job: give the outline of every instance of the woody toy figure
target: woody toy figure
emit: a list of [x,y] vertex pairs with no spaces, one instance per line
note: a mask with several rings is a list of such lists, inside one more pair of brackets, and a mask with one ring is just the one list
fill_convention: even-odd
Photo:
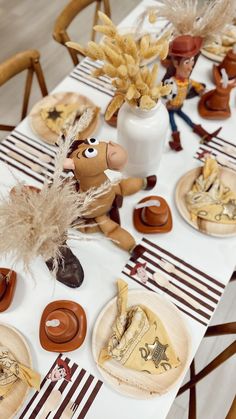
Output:
[[197,135],[201,137],[203,142],[209,141],[218,134],[221,128],[210,134],[200,125],[193,122],[186,113],[183,112],[182,107],[189,93],[196,94],[201,96],[205,89],[205,85],[190,79],[190,75],[194,66],[196,58],[199,54],[202,43],[202,38],[198,36],[182,35],[177,37],[170,43],[169,56],[171,61],[164,79],[165,83],[172,84],[172,93],[167,98],[166,106],[169,114],[170,123],[172,131],[172,141],[168,142],[172,150],[178,151],[182,150],[180,135],[175,120],[175,115],[177,115],[187,123]]

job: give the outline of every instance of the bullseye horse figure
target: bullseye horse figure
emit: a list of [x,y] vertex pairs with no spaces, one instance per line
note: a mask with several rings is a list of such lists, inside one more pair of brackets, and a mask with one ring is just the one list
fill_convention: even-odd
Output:
[[[107,142],[102,141],[100,142],[94,138],[83,140],[78,140],[73,143],[69,154],[64,164],[64,168],[68,170],[72,170],[76,179],[79,183],[79,188],[83,193],[91,188],[98,188],[106,182],[110,182],[104,171],[108,169],[116,171],[120,171],[124,166],[127,160],[127,154],[123,147],[111,141]],[[153,188],[156,183],[156,175],[145,178],[132,178],[122,179],[119,183],[111,184],[109,189],[95,200],[91,205],[91,210],[85,218],[96,224],[97,230],[101,231],[116,244],[121,248],[132,253],[136,245],[134,238],[116,222],[111,219],[109,214],[117,195],[125,196],[133,194],[143,189],[148,190]]]

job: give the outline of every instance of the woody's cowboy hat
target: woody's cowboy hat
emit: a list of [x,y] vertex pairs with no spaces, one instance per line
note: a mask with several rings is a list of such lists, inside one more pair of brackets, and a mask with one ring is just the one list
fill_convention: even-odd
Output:
[[144,268],[145,270],[146,266],[146,262],[144,263],[137,262],[135,266],[131,268],[130,273],[131,277],[132,276],[136,274],[138,269],[140,268]]
[[172,228],[172,217],[170,209],[166,201],[162,197],[158,196],[150,196],[141,200],[136,206],[134,210],[133,216],[133,220],[135,228],[140,232],[145,233],[164,233],[170,231]]
[[182,35],[177,37],[170,43],[168,56],[173,56],[184,57],[189,58],[195,56],[199,53],[202,43],[202,38],[197,36],[186,35]]
[[16,279],[17,277],[16,272],[11,270],[8,268],[0,268],[0,312],[2,312],[6,310],[10,305],[12,301],[14,295],[16,283]]
[[76,302],[65,300],[58,300],[47,305],[42,314],[40,325],[40,342],[43,348],[49,351],[56,352],[66,352],[74,350],[81,346],[86,336],[87,326],[86,315],[83,308]]
[[59,367],[64,369],[66,374],[64,378],[65,380],[70,381],[71,381],[71,371],[69,366],[67,362],[64,360],[60,358],[57,360],[56,366],[54,366],[51,370],[48,375],[48,378],[50,378],[50,375],[54,369]]

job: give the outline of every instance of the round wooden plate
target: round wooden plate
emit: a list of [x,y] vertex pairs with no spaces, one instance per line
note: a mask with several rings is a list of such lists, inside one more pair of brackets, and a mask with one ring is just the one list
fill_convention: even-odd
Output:
[[[0,323],[0,346],[4,346],[8,348],[12,353],[17,361],[28,367],[32,368],[32,362],[29,348],[23,336],[14,328],[6,324]],[[9,393],[6,398],[0,401],[0,418],[9,419],[14,418],[17,413],[21,407],[27,395],[29,388],[26,384],[19,380],[17,380],[12,389]]]
[[[236,224],[226,224],[216,223],[202,219],[198,218],[197,222],[193,222],[190,217],[190,214],[187,207],[185,198],[187,193],[191,190],[193,184],[198,177],[201,173],[203,167],[198,167],[188,172],[180,178],[177,184],[175,194],[175,199],[176,205],[181,215],[188,224],[205,234],[220,237],[228,237],[236,235]],[[236,173],[229,169],[225,168],[221,168],[221,178],[224,184],[230,187],[232,191],[236,192]]]
[[219,55],[209,52],[203,48],[201,50],[202,55],[211,60],[216,62],[220,62],[219,63],[223,61],[224,57],[227,54],[221,55]]
[[159,375],[146,374],[126,368],[114,360],[107,361],[102,369],[97,363],[101,349],[106,346],[112,331],[112,326],[117,315],[117,297],[113,298],[102,310],[97,320],[93,331],[92,346],[93,356],[99,370],[105,381],[121,394],[138,399],[143,399],[152,398],[167,392],[171,389],[185,372],[189,357],[190,338],[180,311],[170,302],[164,297],[153,292],[140,290],[133,290],[128,292],[128,307],[139,304],[145,305],[158,315],[165,327],[175,350],[181,361],[181,365],[177,368],[171,370]]
[[[31,111],[29,115],[29,119],[32,130],[38,135],[41,139],[50,144],[55,144],[58,139],[58,134],[52,131],[46,124],[46,123],[41,116],[40,112],[43,107],[47,108],[55,106],[61,104],[78,104],[78,106],[85,105],[96,107],[96,106],[90,99],[85,96],[72,92],[60,92],[45,97],[40,101],[35,104]],[[99,120],[99,111],[88,127],[83,133],[83,139],[88,137],[92,135],[96,130],[98,126]]]

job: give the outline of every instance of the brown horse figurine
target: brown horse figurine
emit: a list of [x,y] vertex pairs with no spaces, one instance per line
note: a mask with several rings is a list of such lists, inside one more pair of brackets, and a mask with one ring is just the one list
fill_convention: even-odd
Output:
[[[81,191],[86,191],[93,187],[99,187],[109,180],[107,176],[104,172],[107,169],[118,171],[122,169],[126,163],[127,159],[127,152],[119,145],[111,141],[107,142],[102,141],[100,142],[94,138],[83,140],[74,141],[69,155],[64,164],[64,168],[73,171],[76,179],[79,183]],[[150,190],[156,185],[156,175],[145,178],[131,178],[123,179],[118,183],[111,185],[110,190],[97,198],[95,202],[91,206],[91,213],[86,218],[96,223],[99,230],[112,240],[121,248],[130,252],[135,248],[136,244],[134,238],[116,222],[108,216],[115,198],[118,195],[124,196],[133,194],[143,189]]]

